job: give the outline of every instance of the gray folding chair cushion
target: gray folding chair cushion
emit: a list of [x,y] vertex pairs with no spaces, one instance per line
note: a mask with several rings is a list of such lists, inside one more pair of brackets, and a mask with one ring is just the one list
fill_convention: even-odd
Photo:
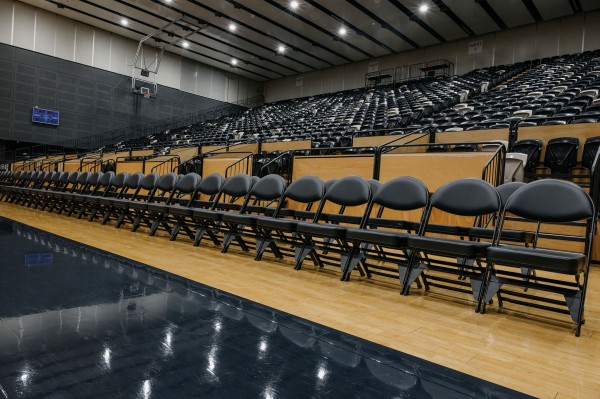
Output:
[[585,254],[536,248],[532,248],[508,245],[502,245],[494,247],[487,248],[487,259],[492,262],[506,266],[523,267],[527,267],[558,273],[572,275],[577,275],[584,271],[586,260]]
[[469,259],[483,258],[486,254],[486,249],[492,244],[485,242],[481,242],[438,237],[424,236],[410,236],[408,239],[408,246],[410,249],[422,251],[432,254],[451,257],[459,257]]
[[409,234],[392,232],[383,230],[352,228],[346,228],[346,240],[359,243],[375,244],[393,248],[406,248],[408,241]]

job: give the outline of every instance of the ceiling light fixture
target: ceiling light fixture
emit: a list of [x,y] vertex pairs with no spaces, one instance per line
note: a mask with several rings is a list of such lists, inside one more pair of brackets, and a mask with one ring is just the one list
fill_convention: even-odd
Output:
[[346,35],[347,31],[345,27],[341,27],[338,32],[340,36],[342,36]]
[[286,50],[284,46],[283,45],[279,45],[277,49],[278,53],[283,54],[285,51]]
[[187,49],[189,46],[189,42],[185,41],[182,42],[182,47]]
[[234,66],[236,66],[238,64],[238,60],[236,59],[232,59],[231,61],[231,65]]
[[429,11],[429,5],[424,3],[419,6],[419,12],[422,13],[427,13],[425,12]]
[[128,25],[128,21],[126,19],[122,19],[121,21],[121,25],[126,26]]
[[290,2],[290,8],[294,10],[296,10],[299,6],[299,2],[294,0]]
[[233,32],[237,29],[236,25],[234,23],[230,23],[229,28],[230,31]]

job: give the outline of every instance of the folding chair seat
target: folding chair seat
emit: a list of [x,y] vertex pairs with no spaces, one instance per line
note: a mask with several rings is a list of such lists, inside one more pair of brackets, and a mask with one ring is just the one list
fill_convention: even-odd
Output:
[[91,196],[95,195],[100,184],[100,180],[104,174],[103,172],[93,172],[89,177],[85,186],[81,188],[80,192],[74,192],[68,197],[68,201],[69,205],[67,212],[67,216],[72,216],[76,211],[79,217],[79,212],[85,208],[86,201],[90,199],[90,195]]
[[[188,204],[196,195],[201,179],[199,175],[195,173],[190,173],[178,179],[168,198],[164,204],[154,203],[148,205],[148,211],[154,215],[149,233],[151,236],[155,234],[157,230],[161,227],[171,236],[172,230],[169,217],[169,213],[173,207],[182,207],[175,204],[178,202],[184,201]],[[189,200],[184,198],[189,195]]]
[[104,214],[102,220],[103,225],[107,224],[110,220],[118,221],[122,212],[128,205],[130,200],[135,198],[137,195],[138,189],[144,176],[141,172],[139,172],[128,175],[122,188],[114,198],[104,198],[100,201],[104,210]]
[[172,197],[168,194],[174,191],[178,178],[177,174],[170,172],[159,177],[154,190],[148,197],[146,202],[137,202],[131,204],[131,209],[135,210],[136,216],[131,228],[131,232],[136,232],[142,222],[152,231],[153,222],[156,216],[156,214],[164,210],[164,204],[168,205]]
[[247,196],[253,185],[253,179],[249,176],[245,174],[239,174],[229,177],[225,180],[210,209],[194,209],[192,213],[192,220],[196,228],[196,232],[194,238],[194,246],[198,246],[203,238],[204,234],[208,234],[216,246],[222,244],[217,236],[223,215],[230,211],[239,211],[242,205],[236,203],[239,199]]
[[[464,221],[472,220],[471,227],[483,227],[486,221],[492,220],[497,217],[501,206],[500,196],[496,189],[488,183],[478,179],[466,178],[447,183],[439,188],[433,195],[424,216],[424,226],[417,236],[410,236],[408,240],[408,248],[416,253],[410,261],[404,282],[403,294],[407,296],[411,284],[418,276],[422,277],[425,287],[434,286],[462,292],[475,294],[478,290],[484,268],[480,265],[486,254],[486,248],[490,246],[492,242],[484,242],[468,236],[468,227],[466,231],[466,236],[456,237],[443,237],[426,235],[431,214],[434,209],[441,213],[463,217]],[[454,281],[431,272],[444,273],[458,275],[458,280]],[[470,278],[470,283],[462,282],[465,278]],[[432,258],[431,255],[442,257],[442,259]],[[429,273],[423,273],[424,269],[429,269]]]
[[567,173],[571,169],[577,165],[577,155],[579,147],[579,141],[577,138],[569,137],[563,138],[556,138],[549,140],[546,145],[546,149],[544,163],[545,167],[549,168],[552,173]]
[[[351,249],[345,239],[346,226],[342,226],[338,224],[361,226],[365,217],[349,216],[343,215],[348,208],[367,206],[372,197],[371,186],[366,180],[357,176],[349,176],[338,180],[326,191],[312,222],[298,222],[296,232],[302,241],[296,254],[296,269],[300,269],[304,259],[310,254],[316,258],[319,266],[338,264],[342,268]],[[324,213],[325,204],[339,208],[338,213]],[[331,252],[340,254],[339,264],[333,257],[328,255]],[[321,238],[321,242],[314,238]],[[318,223],[321,221],[326,223]]]
[[42,187],[43,193],[41,192],[35,203],[32,205],[37,209],[40,205],[42,210],[46,210],[47,206],[50,212],[52,212],[62,198],[57,195],[61,193],[73,191],[78,184],[79,179],[82,173],[80,172],[67,172],[59,180],[58,184],[52,184],[52,175],[50,178],[46,178],[47,183]]
[[120,172],[119,174],[111,176],[110,181],[101,197],[97,197],[95,200],[89,216],[88,221],[93,221],[99,213],[102,215],[109,209],[114,199],[119,197],[124,188],[127,181],[130,175],[128,172]]
[[74,200],[79,208],[79,211],[77,215],[77,219],[81,219],[84,215],[88,217],[91,212],[99,206],[100,200],[111,188],[115,177],[115,172],[109,171],[101,176],[96,184],[88,195],[75,196]]
[[[531,230],[545,239],[544,246],[525,247],[504,244],[502,234],[497,234],[493,244],[487,251],[487,266],[479,298],[478,309],[484,314],[486,307],[486,302],[497,295],[500,307],[504,302],[509,302],[555,312],[569,314],[576,324],[575,335],[579,336],[582,325],[587,284],[597,215],[591,198],[582,188],[568,181],[551,179],[543,179],[528,184],[518,189],[512,194],[499,218],[498,231],[502,232],[507,220],[523,221],[531,225]],[[522,279],[522,274],[513,272],[514,268],[526,268],[535,271],[540,270],[546,273],[540,277],[535,275]],[[568,250],[560,250],[558,244],[566,242]],[[548,223],[555,228],[547,232],[544,228]],[[533,289],[526,293],[514,288]]]
[[581,164],[583,168],[591,170],[598,151],[600,148],[600,135],[595,137],[591,137],[586,140],[584,146]]
[[66,191],[57,191],[52,193],[53,203],[49,210],[51,213],[56,207],[58,214],[62,214],[62,212],[70,206],[71,202],[73,196],[79,193],[83,193],[87,188],[92,177],[92,172],[83,172],[78,175],[75,183],[71,186],[70,190]]
[[541,140],[517,140],[513,145],[512,152],[518,153],[522,153],[527,155],[527,162],[524,166],[526,172],[533,173],[534,169],[539,166],[541,155],[541,151],[543,143]]
[[[267,249],[271,249],[277,255],[283,254],[295,256],[295,245],[299,242],[296,232],[296,228],[299,222],[314,219],[315,213],[311,210],[314,204],[322,200],[325,190],[325,185],[322,180],[315,176],[303,176],[293,181],[287,188],[272,216],[263,216],[256,219],[256,227],[258,235],[256,249],[256,260],[260,260]],[[288,206],[303,207],[302,209],[283,208],[283,204],[288,204]],[[316,264],[316,259],[311,255]]]
[[[369,278],[372,273],[388,277],[397,278],[406,270],[408,255],[406,251],[409,234],[417,232],[420,228],[420,216],[418,221],[383,218],[384,212],[405,212],[425,209],[429,199],[429,194],[427,189],[421,181],[410,177],[400,177],[389,181],[376,191],[370,204],[365,213],[366,218],[363,228],[354,228],[350,227],[346,229],[346,241],[353,243],[353,250],[343,271],[342,280],[349,279],[350,274],[359,260]],[[395,264],[395,268],[384,266],[385,262]],[[376,215],[372,215],[374,207],[378,207]],[[391,230],[382,230],[378,227],[383,227]],[[376,262],[369,263],[370,259]],[[400,251],[393,252],[388,249]]]
[[[234,239],[244,251],[248,251],[248,246],[243,238],[248,237],[257,239],[261,236],[255,227],[259,216],[273,215],[284,193],[286,185],[285,180],[280,175],[272,174],[264,177],[254,184],[248,193],[241,208],[239,213],[223,213],[221,220],[226,228],[223,233],[224,234],[223,245],[223,252],[227,252],[228,248]],[[267,203],[266,207],[258,205],[261,202]]]
[[139,184],[131,197],[127,199],[123,198],[118,198],[112,201],[112,205],[118,213],[117,221],[115,227],[120,228],[126,220],[133,226],[136,222],[139,213],[146,210],[148,202],[151,201],[155,193],[158,180],[160,176],[157,173],[153,172],[147,175],[142,175],[132,179],[132,183],[138,182]]

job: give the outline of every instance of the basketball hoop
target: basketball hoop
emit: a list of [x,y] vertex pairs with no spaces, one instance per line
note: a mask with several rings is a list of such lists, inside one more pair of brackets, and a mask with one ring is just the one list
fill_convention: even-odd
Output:
[[146,87],[141,87],[140,90],[141,94],[147,99],[150,98],[150,89]]

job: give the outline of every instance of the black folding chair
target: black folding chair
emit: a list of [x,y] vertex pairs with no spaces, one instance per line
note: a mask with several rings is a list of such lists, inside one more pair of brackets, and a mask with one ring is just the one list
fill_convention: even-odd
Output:
[[[408,249],[414,251],[409,263],[408,270],[404,277],[403,294],[408,295],[410,286],[420,275],[427,290],[432,286],[475,295],[479,291],[484,269],[481,261],[485,259],[486,249],[492,243],[469,237],[470,227],[450,224],[431,226],[429,224],[433,210],[436,210],[438,215],[452,215],[462,217],[473,227],[483,227],[487,221],[498,216],[501,204],[500,196],[495,188],[483,180],[471,178],[464,178],[445,184],[434,193],[426,210],[419,236],[408,236]],[[439,274],[454,274],[458,279],[451,279]],[[433,231],[437,234],[443,234],[443,237],[427,235]],[[462,281],[469,278],[471,282]],[[428,269],[428,273],[423,272]]]
[[[420,180],[410,177],[398,177],[387,182],[375,192],[372,200],[365,213],[366,217],[364,228],[346,228],[346,241],[353,243],[352,252],[342,270],[342,280],[348,280],[352,271],[359,260],[368,277],[374,274],[399,279],[403,283],[410,254],[407,248],[409,234],[416,234],[420,229],[424,211],[429,201],[429,193],[426,187]],[[391,262],[395,267],[385,266]],[[401,220],[397,215],[403,216]],[[416,214],[412,211],[420,211]]]
[[[170,241],[175,240],[182,229],[187,234],[190,239],[195,240],[195,233],[190,226],[194,223],[192,217],[194,208],[199,208],[210,209],[214,204],[214,200],[216,196],[220,191],[223,185],[225,179],[220,174],[214,173],[201,180],[198,185],[196,193],[192,195],[188,202],[185,206],[168,206],[168,221],[173,224],[171,230]],[[196,198],[199,196],[205,196],[208,198]]]
[[[488,263],[478,301],[478,310],[484,314],[487,302],[496,294],[501,307],[505,301],[555,312],[569,314],[576,325],[575,335],[579,336],[583,321],[584,308],[596,219],[593,202],[587,193],[580,187],[573,183],[561,180],[545,179],[531,183],[518,189],[509,199],[499,219],[497,234],[492,247],[487,248],[486,253]],[[532,229],[538,238],[536,247],[527,247],[503,244],[502,232],[507,222],[515,217],[524,222],[534,223]],[[522,273],[510,269],[523,268],[544,272],[544,276],[536,275],[534,279],[524,279]],[[580,251],[564,251],[556,249],[557,244],[570,242],[569,248],[581,247]],[[523,292],[507,287],[533,288],[533,292]],[[553,229],[545,232],[540,226],[553,225]],[[541,239],[547,240],[543,245],[554,249],[548,249],[539,247]],[[547,292],[551,297],[542,294]]]

